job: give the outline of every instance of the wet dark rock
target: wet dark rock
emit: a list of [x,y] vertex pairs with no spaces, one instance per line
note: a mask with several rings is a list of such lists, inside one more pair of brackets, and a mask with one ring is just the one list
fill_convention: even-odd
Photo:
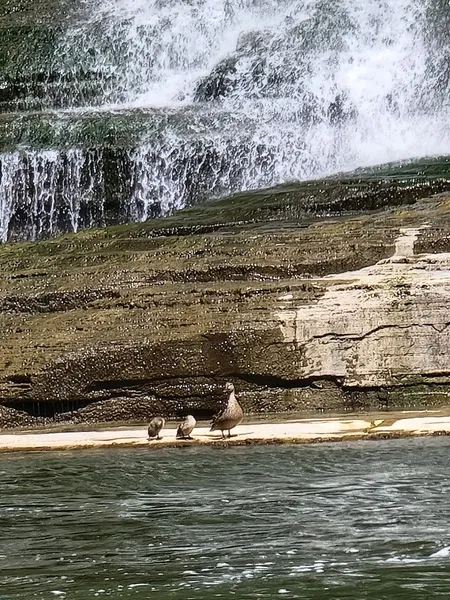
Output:
[[336,126],[342,126],[350,120],[355,120],[357,116],[357,109],[351,104],[346,96],[341,94],[337,94],[334,100],[329,105],[327,111],[327,117],[331,125]]
[[35,426],[38,424],[38,420],[24,412],[0,405],[0,429],[23,428]]
[[200,81],[196,89],[194,96],[195,101],[199,102],[202,101],[206,102],[218,100],[231,94],[236,89],[237,83],[236,71],[237,57],[230,57],[221,62],[212,70],[210,74]]
[[336,60],[337,54],[345,49],[345,34],[352,28],[348,15],[337,6],[329,3],[318,3],[314,17],[292,25],[288,19],[279,32],[255,30],[241,34],[238,39],[235,52],[213,68],[211,72],[200,81],[194,95],[195,102],[220,101],[227,97],[266,98],[288,97],[297,101],[301,105],[302,121],[305,124],[327,119],[326,108],[308,89],[308,82],[313,69],[312,64],[316,59],[317,55],[325,46],[330,54],[329,61]]

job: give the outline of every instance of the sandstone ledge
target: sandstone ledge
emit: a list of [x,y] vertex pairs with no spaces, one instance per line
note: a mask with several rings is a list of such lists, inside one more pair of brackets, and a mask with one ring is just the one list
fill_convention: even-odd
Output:
[[175,440],[175,428],[165,428],[162,440],[148,441],[146,427],[130,429],[114,429],[86,432],[34,433],[0,434],[0,452],[35,451],[61,451],[97,448],[138,447],[158,448],[206,445],[215,446],[235,446],[255,444],[291,444],[366,440],[433,435],[450,435],[450,416],[429,413],[421,416],[410,416],[406,414],[402,417],[383,419],[378,415],[349,419],[344,418],[299,420],[276,423],[243,424],[236,428],[231,439],[222,440],[220,433],[209,433],[209,427],[197,427],[194,432],[194,439],[190,441]]

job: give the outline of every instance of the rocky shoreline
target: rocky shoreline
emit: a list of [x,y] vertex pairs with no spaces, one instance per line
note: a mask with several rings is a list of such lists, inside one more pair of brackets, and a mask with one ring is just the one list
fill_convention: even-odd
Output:
[[234,196],[182,211],[165,219],[88,231],[33,243],[17,243],[0,245],[0,324],[4,334],[0,340],[0,428],[29,427],[146,420],[155,412],[176,419],[189,412],[199,419],[209,418],[226,401],[222,392],[225,381],[233,381],[246,414],[378,411],[439,408],[448,405],[450,377],[449,348],[450,240],[450,197],[447,192],[422,197],[440,187],[435,183],[417,188],[402,179],[400,185],[356,177],[336,182],[309,182]]

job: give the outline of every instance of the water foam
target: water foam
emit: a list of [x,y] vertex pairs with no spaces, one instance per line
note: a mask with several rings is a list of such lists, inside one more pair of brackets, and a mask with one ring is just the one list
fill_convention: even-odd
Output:
[[[424,106],[424,98],[434,95],[430,64],[433,59],[428,37],[430,27],[426,1],[396,0],[325,3],[321,0],[266,0],[262,2],[218,0],[162,3],[158,0],[134,4],[129,0],[107,0],[103,7],[111,32],[120,22],[126,39],[127,55],[122,63],[113,65],[119,80],[117,98],[123,98],[127,106],[186,106],[195,101],[199,83],[227,59],[232,59],[231,85],[216,101],[203,103],[203,111],[211,111],[219,122],[224,118],[219,109],[239,116],[239,124],[215,137],[217,152],[221,153],[226,140],[232,137],[251,146],[263,148],[269,163],[266,171],[249,173],[241,187],[246,188],[298,178],[317,177],[340,170],[412,157],[447,153],[450,148],[450,137],[446,106]],[[337,99],[341,103],[337,117],[332,114]],[[179,139],[170,141],[175,148]],[[253,162],[249,156],[249,171]]]
[[[448,48],[445,22],[435,0],[366,0],[357,4],[350,0],[258,0],[104,0],[66,32],[55,55],[55,69],[71,74],[75,82],[68,108],[79,109],[84,92],[77,88],[77,72],[98,74],[97,91],[92,98],[99,121],[105,113],[119,115],[147,108],[172,111],[173,118],[153,133],[135,141],[125,150],[130,168],[122,177],[130,182],[121,194],[121,219],[140,220],[211,197],[291,180],[314,178],[353,168],[410,158],[450,153],[449,83],[440,58]],[[104,183],[103,156],[92,156],[86,169],[88,150],[47,148],[0,155],[0,239],[19,237],[17,221],[22,220],[23,237],[38,237],[60,230],[102,224],[104,206],[113,204]],[[69,215],[61,217],[62,196]],[[27,173],[35,169],[31,184]],[[83,107],[94,114],[94,106]]]
[[447,546],[434,553],[430,555],[430,558],[449,558],[450,556],[450,546]]

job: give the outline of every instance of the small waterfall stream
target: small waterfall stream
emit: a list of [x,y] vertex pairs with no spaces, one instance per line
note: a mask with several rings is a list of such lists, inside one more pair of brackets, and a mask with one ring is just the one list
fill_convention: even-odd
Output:
[[313,0],[104,0],[99,4],[86,0],[65,6],[63,0],[51,0],[55,15],[33,26],[27,14],[17,21],[7,15],[0,44],[0,240],[31,239],[90,226],[146,219],[217,195],[299,179],[318,177],[362,166],[450,152],[449,100],[450,9],[444,0],[365,0],[361,2]]

